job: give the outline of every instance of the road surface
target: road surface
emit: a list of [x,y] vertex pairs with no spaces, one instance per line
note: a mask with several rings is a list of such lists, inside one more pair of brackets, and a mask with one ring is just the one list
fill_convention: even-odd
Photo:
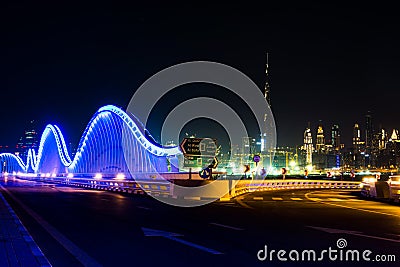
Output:
[[[55,266],[239,266],[322,266],[399,266],[400,258],[400,206],[364,200],[351,191],[311,190],[292,190],[257,192],[244,195],[227,202],[218,202],[195,208],[184,208],[169,206],[146,196],[132,195],[19,180],[9,179],[1,182],[3,194],[50,262]],[[286,259],[290,250],[314,250],[318,253],[328,248],[337,249],[337,239],[344,239],[347,243],[344,249],[371,250],[370,262],[335,261],[330,260],[326,254],[321,262],[279,260],[276,254],[278,250],[286,250]],[[259,260],[257,254],[266,247],[268,252],[276,250],[272,259]],[[375,255],[396,256],[396,262],[375,262]]]

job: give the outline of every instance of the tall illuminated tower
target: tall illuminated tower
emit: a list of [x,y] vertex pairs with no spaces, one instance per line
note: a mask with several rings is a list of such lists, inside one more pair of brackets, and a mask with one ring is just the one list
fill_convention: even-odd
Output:
[[363,166],[361,155],[361,149],[362,151],[361,142],[361,132],[358,124],[356,123],[353,128],[353,165],[355,168],[359,168],[362,166]]
[[382,128],[381,130],[379,142],[379,150],[382,150],[386,149],[386,144],[388,140],[388,135],[386,131]]
[[[267,51],[266,62],[266,72],[265,70],[266,76],[266,81],[264,91],[264,96],[268,104],[271,106],[270,94],[269,75],[268,71],[269,69],[269,63],[268,65],[269,58],[269,54]],[[267,113],[265,113],[264,116],[264,126],[265,128],[263,134],[262,132],[261,141],[261,152],[267,152],[267,128],[268,127],[267,120]]]
[[306,153],[306,165],[312,165],[312,156],[313,150],[312,135],[311,130],[309,127],[305,129],[304,136],[304,149]]
[[340,151],[341,140],[340,139],[340,130],[338,125],[336,124],[332,126],[331,133],[331,143],[334,150],[339,151]]
[[372,142],[374,131],[373,132],[372,116],[370,111],[369,110],[366,116],[366,120],[365,139],[365,144],[367,151],[371,149],[372,147]]
[[316,144],[316,148],[318,153],[323,153],[325,150],[325,140],[323,128],[321,124],[318,126],[317,133]]
[[359,125],[356,123],[353,128],[353,149],[355,154],[360,152],[361,135]]
[[267,101],[270,106],[271,104],[270,93],[269,76],[269,72],[268,74],[269,68],[269,54],[267,51],[266,60],[266,80],[264,92],[264,96]]
[[38,134],[36,130],[36,123],[33,119],[29,124],[24,132],[23,136],[20,138],[16,146],[17,151],[19,156],[24,159],[27,155],[28,150],[31,149],[36,149],[38,146]]

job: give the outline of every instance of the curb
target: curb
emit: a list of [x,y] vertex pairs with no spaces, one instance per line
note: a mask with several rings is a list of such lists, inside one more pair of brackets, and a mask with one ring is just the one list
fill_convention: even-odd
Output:
[[47,259],[43,253],[33,239],[16,214],[3,195],[1,191],[0,194],[0,198],[4,203],[12,217],[14,221],[18,226],[18,230],[23,237],[25,241],[28,245],[31,251],[40,265],[42,267],[50,267],[52,266]]

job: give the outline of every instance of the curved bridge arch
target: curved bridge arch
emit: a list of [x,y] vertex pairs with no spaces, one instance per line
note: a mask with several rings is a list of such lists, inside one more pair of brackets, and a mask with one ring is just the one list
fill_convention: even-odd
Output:
[[[134,116],[130,116],[118,107],[111,105],[107,105],[99,109],[93,116],[89,122],[80,140],[76,154],[72,159],[69,154],[64,137],[59,127],[55,125],[47,125],[42,134],[37,154],[32,149],[28,151],[27,160],[25,164],[20,157],[9,153],[0,154],[0,161],[7,161],[6,165],[11,167],[7,171],[18,171],[40,173],[51,173],[55,175],[70,173],[81,174],[90,174],[101,172],[108,176],[124,173],[128,178],[137,173],[160,172],[168,172],[167,158],[174,158],[181,153],[178,147],[163,147],[146,136],[146,129]],[[178,169],[171,166],[174,172]]]

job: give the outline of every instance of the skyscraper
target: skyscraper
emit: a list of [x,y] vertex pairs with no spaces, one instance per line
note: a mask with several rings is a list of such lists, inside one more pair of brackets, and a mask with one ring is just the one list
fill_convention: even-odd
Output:
[[370,167],[374,166],[375,159],[375,155],[373,154],[374,148],[374,129],[373,127],[372,116],[370,111],[367,112],[366,119],[365,138],[365,166]]
[[386,131],[382,128],[381,130],[379,142],[379,150],[382,150],[386,149],[386,144],[388,140],[388,135]]
[[269,54],[267,51],[266,58],[266,80],[264,92],[264,96],[270,106],[271,104],[270,93],[269,76]]
[[338,125],[336,124],[332,126],[331,131],[331,143],[334,150],[339,151],[340,151],[341,142],[340,137],[340,130]]
[[[261,133],[261,146],[260,151],[263,153],[268,152],[267,149],[268,146],[267,141],[268,143],[267,136],[267,130],[268,126],[267,119],[267,113],[265,113],[264,116],[264,128],[265,126],[264,132]],[[266,62],[266,69],[265,71],[266,75],[266,79],[264,92],[264,96],[268,104],[271,105],[270,93],[269,76],[268,69],[269,67],[268,62],[269,54],[267,51]]]
[[355,154],[360,152],[361,146],[360,148],[361,138],[361,132],[358,124],[356,123],[353,128],[353,150]]
[[305,129],[304,135],[304,148],[306,155],[306,159],[305,161],[306,165],[312,165],[312,156],[313,150],[312,135],[311,130],[309,127]]
[[372,116],[370,111],[369,110],[366,116],[366,120],[365,137],[365,144],[367,151],[367,153],[370,152],[370,151],[372,147],[373,133],[374,135],[372,120]]
[[353,166],[356,168],[364,167],[365,165],[365,149],[364,147],[365,143],[361,141],[361,131],[359,126],[357,123],[354,125],[353,132]]
[[17,151],[16,151],[19,155],[20,157],[25,158],[27,151],[32,148],[34,149],[38,147],[38,134],[36,128],[35,122],[33,119],[29,124],[24,132],[24,134],[19,140],[16,146]]
[[317,152],[320,153],[320,154],[325,152],[325,138],[323,128],[321,124],[321,122],[317,129],[316,146]]

